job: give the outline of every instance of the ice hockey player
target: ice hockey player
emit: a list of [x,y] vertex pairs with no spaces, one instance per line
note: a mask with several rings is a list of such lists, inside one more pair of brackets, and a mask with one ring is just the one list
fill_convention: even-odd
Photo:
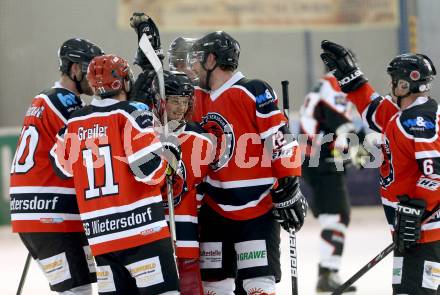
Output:
[[192,48],[190,62],[192,69],[198,77],[199,88],[196,89],[196,101],[194,105],[194,121],[200,122],[205,130],[216,136],[217,145],[216,156],[207,175],[204,202],[199,217],[201,233],[201,266],[203,285],[205,294],[234,294],[234,279],[243,280],[243,287],[247,293],[275,294],[275,283],[280,280],[280,223],[285,229],[294,228],[298,231],[303,224],[307,209],[307,204],[299,189],[298,179],[301,169],[299,162],[294,162],[298,154],[297,142],[289,132],[287,126],[287,120],[277,106],[277,98],[271,87],[261,80],[252,80],[245,78],[241,72],[236,72],[240,53],[240,47],[237,41],[224,31],[210,33],[196,41]]
[[102,54],[102,50],[95,44],[85,39],[75,38],[65,41],[61,46],[58,53],[60,64],[60,79],[53,87],[40,93],[34,97],[25,115],[23,126],[12,165],[10,186],[12,230],[18,233],[22,241],[32,256],[37,262],[48,280],[51,290],[63,294],[92,294],[91,283],[96,282],[96,273],[94,264],[81,223],[75,196],[74,184],[72,180],[62,180],[58,178],[52,169],[47,157],[56,140],[57,131],[64,126],[72,112],[83,107],[83,102],[80,98],[80,94],[92,94],[86,75],[88,65],[92,58]]
[[382,147],[384,160],[380,169],[381,196],[387,219],[392,229],[395,244],[393,270],[393,294],[437,294],[439,280],[435,272],[440,262],[440,231],[438,214],[422,227],[423,220],[438,208],[440,193],[440,110],[436,101],[427,95],[436,72],[433,63],[426,55],[409,53],[400,55],[391,60],[386,70],[391,78],[391,98],[381,96],[375,92],[349,51],[341,45],[325,40],[320,44],[323,51],[321,57],[328,68],[333,71],[343,92],[347,93],[347,98],[354,103],[370,128],[385,135]]
[[[317,217],[321,226],[320,255],[317,288],[317,292],[332,292],[341,284],[338,274],[341,264],[341,259],[345,242],[345,235],[350,219],[350,203],[346,181],[345,167],[350,157],[343,157],[339,155],[350,155],[350,150],[354,149],[352,162],[358,167],[361,163],[359,150],[366,151],[358,143],[362,144],[365,136],[363,131],[358,133],[353,122],[353,106],[346,98],[346,94],[341,91],[336,79],[331,73],[327,73],[318,81],[318,85],[306,97],[300,112],[300,133],[308,136],[305,146],[301,149],[305,157],[302,167],[302,177],[311,188],[312,194],[311,208],[315,217]],[[355,286],[347,288],[347,292],[356,291]],[[352,137],[356,137],[357,143],[349,142]]]
[[139,102],[127,101],[131,89],[132,77],[128,63],[123,59],[114,55],[103,55],[92,60],[89,66],[87,75],[95,95],[99,97],[94,99],[89,106],[73,113],[64,130],[60,131],[58,140],[54,150],[54,165],[60,175],[74,178],[78,204],[84,229],[98,268],[97,276],[99,294],[178,294],[178,280],[169,231],[165,218],[160,190],[162,186],[167,164],[163,157],[163,148],[158,135],[153,127],[153,117],[147,106]]
[[194,74],[188,62],[190,57],[188,55],[196,39],[197,38],[177,37],[171,44],[169,47],[168,54],[169,67],[170,71],[176,71],[183,72],[195,83],[197,83],[197,78]]
[[175,120],[179,124],[168,124],[174,126],[174,130],[170,130],[171,134],[178,138],[182,155],[182,160],[177,177],[184,179],[183,185],[176,181],[174,187],[174,199],[176,232],[177,236],[176,250],[180,284],[180,291],[182,295],[190,295],[203,294],[202,284],[200,274],[200,257],[198,232],[198,209],[200,201],[197,197],[196,188],[206,176],[213,146],[209,138],[202,134],[203,130],[198,124],[187,121],[187,116],[191,111],[194,89],[191,81],[184,73],[165,71],[164,77],[166,100],[164,109],[160,109],[158,93],[145,83],[136,80],[136,83],[145,85],[144,91],[140,91],[132,96],[145,103],[159,113],[158,117],[162,117],[160,113],[165,111],[169,121]]

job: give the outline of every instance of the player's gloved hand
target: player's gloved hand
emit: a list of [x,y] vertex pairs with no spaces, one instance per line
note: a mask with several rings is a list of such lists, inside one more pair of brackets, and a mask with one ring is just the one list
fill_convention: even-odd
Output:
[[143,72],[138,75],[135,81],[129,94],[129,100],[138,101],[144,103],[150,107],[150,109],[154,109],[153,102],[154,104],[154,95],[155,95],[154,91],[153,84],[156,74],[153,70],[149,72]]
[[167,175],[167,177],[166,181],[162,187],[161,188],[161,193],[163,201],[163,204],[164,208],[168,208],[168,187],[167,185],[168,181],[171,185],[173,194],[173,202],[174,206],[175,206],[179,205],[186,192],[188,192],[187,184],[182,174],[178,173],[172,173],[171,175]]
[[182,157],[180,145],[178,138],[172,134],[169,134],[165,137],[163,134],[160,139],[163,147],[163,152],[162,154],[168,164],[167,175],[171,175],[175,173],[180,174],[180,169],[178,168],[182,165],[181,161]]
[[419,199],[414,199],[410,198],[406,195],[398,196],[399,202],[397,205],[394,226],[394,242],[396,247],[400,252],[404,252],[411,247],[416,244],[420,237],[421,231],[422,218],[426,208],[426,204],[425,200]]
[[298,231],[302,226],[307,213],[308,205],[307,201],[299,189],[299,179],[295,176],[289,176],[279,179],[278,180],[278,186],[271,191],[274,208],[273,213],[276,219],[287,232],[292,228]]
[[322,40],[321,47],[323,52],[320,56],[323,61],[331,72],[332,70],[335,77],[336,77],[341,88],[343,92],[347,93],[353,91],[357,89],[367,82],[368,80],[360,69],[355,60],[355,58],[350,50],[347,49],[340,45],[327,40]]
[[[162,60],[164,59],[163,48],[162,50],[160,36],[158,28],[154,22],[149,16],[144,13],[139,12],[135,12],[130,19],[130,25],[135,31],[138,37],[138,43],[144,33],[146,34],[150,42],[158,57]],[[138,48],[134,59],[134,63],[140,66],[144,71],[148,71],[152,69],[152,67],[150,63],[140,48]]]

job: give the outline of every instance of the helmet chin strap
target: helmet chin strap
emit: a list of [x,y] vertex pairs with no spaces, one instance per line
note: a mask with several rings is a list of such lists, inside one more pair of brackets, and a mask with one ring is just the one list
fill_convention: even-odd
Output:
[[72,79],[71,74],[71,68],[73,64],[70,65],[68,76],[70,80],[71,79],[74,83],[75,81],[75,86],[79,94],[82,94],[83,92],[83,90],[81,86],[81,81],[83,80],[84,74],[82,71],[82,76],[81,80],[77,80],[76,76],[75,75]]
[[210,85],[209,84],[211,76],[211,73],[217,68],[218,64],[216,63],[214,67],[212,69],[208,70],[205,66],[206,62],[202,64],[202,67],[207,73],[205,81],[207,90],[210,91],[211,89]]

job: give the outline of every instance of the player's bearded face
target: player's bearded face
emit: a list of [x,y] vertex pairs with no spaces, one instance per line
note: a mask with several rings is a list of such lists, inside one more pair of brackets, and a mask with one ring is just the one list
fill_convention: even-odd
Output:
[[83,78],[80,83],[84,94],[89,95],[90,95],[90,96],[94,94],[92,89],[90,85],[89,84],[88,80],[85,78],[85,74],[84,73]]

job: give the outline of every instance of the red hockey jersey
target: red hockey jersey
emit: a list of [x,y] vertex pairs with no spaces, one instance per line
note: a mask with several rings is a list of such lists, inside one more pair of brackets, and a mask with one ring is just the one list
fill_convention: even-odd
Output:
[[162,146],[153,127],[153,119],[145,104],[111,99],[95,100],[90,105],[74,113],[67,123],[65,130],[61,132],[52,154],[54,165],[60,175],[73,176],[81,218],[93,255],[98,255],[143,245],[169,236],[169,232],[165,219],[160,188],[163,184],[166,162],[159,156]]
[[83,232],[75,196],[73,180],[63,180],[57,177],[51,166],[48,156],[50,151],[56,140],[57,133],[66,123],[72,112],[84,106],[82,100],[77,96],[57,83],[54,87],[36,96],[32,101],[25,115],[23,126],[11,168],[10,185],[10,203],[12,230],[16,232]]
[[[382,151],[384,160],[380,168],[381,180],[380,179],[382,201],[389,224],[392,231],[396,205],[398,201],[397,196],[406,194],[411,197],[426,200],[428,211],[436,209],[440,202],[440,129],[439,125],[440,115],[440,109],[435,100],[423,96],[419,97],[407,108],[400,110],[389,97],[383,97],[377,94],[368,83],[348,94],[348,98],[355,104],[370,128],[383,134],[383,140]],[[421,242],[428,242],[440,240],[440,219],[438,215],[422,227]]]
[[179,192],[175,192],[174,200],[175,208],[175,218],[177,242],[176,243],[176,253],[178,258],[199,258],[198,225],[198,208],[200,204],[200,200],[197,196],[197,185],[199,185],[207,174],[212,153],[213,147],[211,140],[206,136],[202,134],[204,131],[197,123],[188,123],[180,129],[174,132],[178,134],[180,146],[182,153],[182,164],[180,167],[180,173],[184,179],[184,186]]
[[215,137],[214,145],[217,152],[206,180],[206,192],[204,201],[215,211],[228,218],[238,220],[245,220],[255,218],[264,214],[272,208],[272,200],[269,192],[276,180],[285,176],[300,175],[300,156],[298,152],[298,143],[288,131],[287,120],[277,106],[277,97],[269,85],[263,81],[246,79],[241,73],[237,72],[217,90],[208,92],[196,88],[196,97],[193,118],[195,122],[200,122],[201,126]]

